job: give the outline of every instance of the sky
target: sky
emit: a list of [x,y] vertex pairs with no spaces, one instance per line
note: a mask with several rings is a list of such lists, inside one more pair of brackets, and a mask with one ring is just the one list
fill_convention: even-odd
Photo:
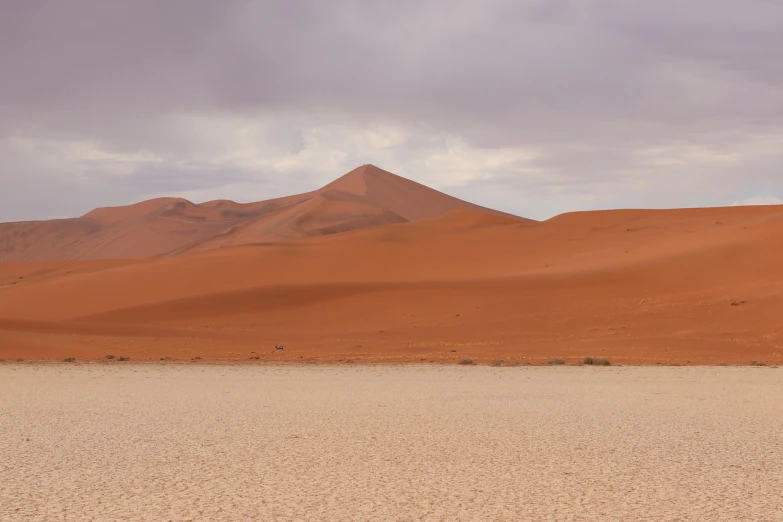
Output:
[[315,189],[368,162],[460,198],[538,220],[575,210],[783,203],[783,0],[257,0],[135,0],[129,3],[100,0],[0,0],[0,222],[78,216],[95,207],[120,205],[160,196],[181,196],[196,202],[218,199],[256,201]]

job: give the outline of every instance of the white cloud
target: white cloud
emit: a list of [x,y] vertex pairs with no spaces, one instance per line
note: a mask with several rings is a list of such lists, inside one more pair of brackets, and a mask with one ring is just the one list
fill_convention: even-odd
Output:
[[749,197],[732,203],[731,206],[744,206],[767,205],[783,205],[783,199],[775,197]]
[[[0,142],[0,156],[5,166],[0,171],[0,183],[14,184],[14,190],[0,190],[0,220],[64,217],[81,214],[96,206],[126,204],[153,197],[180,196],[193,200],[228,199],[247,202],[314,190],[360,164],[371,163],[453,195],[479,204],[542,220],[567,211],[627,207],[654,208],[727,205],[752,185],[779,194],[780,181],[774,166],[783,162],[783,154],[777,150],[783,134],[719,135],[698,142],[666,145],[609,146],[561,144],[549,147],[539,144],[502,147],[480,147],[453,133],[422,126],[387,123],[369,124],[359,122],[336,124],[284,113],[219,114],[159,117],[156,128],[125,149],[115,142],[15,134]],[[56,203],[40,207],[52,192],[43,187],[58,186]],[[775,198],[746,200],[745,204],[778,204]]]

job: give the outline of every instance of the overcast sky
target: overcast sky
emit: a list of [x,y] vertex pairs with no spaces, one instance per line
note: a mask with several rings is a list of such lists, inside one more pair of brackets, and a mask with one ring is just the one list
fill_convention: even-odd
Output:
[[0,221],[76,216],[94,207],[129,203],[168,194],[199,201],[222,198],[251,201],[311,190],[367,162],[473,202],[541,220],[571,210],[628,207],[708,206],[783,200],[783,0],[204,0],[0,0]]

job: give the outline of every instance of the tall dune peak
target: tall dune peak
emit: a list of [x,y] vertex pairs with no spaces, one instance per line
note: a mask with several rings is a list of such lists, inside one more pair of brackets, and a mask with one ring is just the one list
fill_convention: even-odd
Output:
[[365,163],[317,190],[297,195],[243,204],[220,200],[197,204],[181,198],[160,198],[123,206],[98,208],[80,217],[66,220],[0,224],[0,262],[81,259],[103,259],[165,257],[240,245],[277,242],[435,218],[456,210],[465,210],[526,221],[520,218],[464,201],[370,164]]
[[376,179],[381,180],[401,177],[379,168],[371,164],[365,164],[350,171],[324,186],[319,190],[324,191],[335,190],[360,195],[366,194],[368,175]]

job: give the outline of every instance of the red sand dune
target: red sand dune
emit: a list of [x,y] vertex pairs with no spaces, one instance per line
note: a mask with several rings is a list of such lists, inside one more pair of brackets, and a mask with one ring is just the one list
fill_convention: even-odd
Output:
[[[399,188],[375,191],[375,179],[365,172],[360,183],[349,176],[323,188],[320,195],[334,190],[349,204],[329,215],[335,200],[326,198],[313,207],[300,205],[297,239],[228,248],[214,238],[189,248],[185,255],[123,261],[99,260],[0,264],[0,357],[97,359],[109,354],[140,360],[163,358],[219,360],[382,361],[456,361],[468,357],[480,362],[498,359],[539,362],[558,356],[574,362],[589,354],[624,363],[748,363],[751,359],[783,364],[783,245],[783,206],[668,210],[627,210],[571,213],[538,223],[468,207],[445,213],[451,199],[428,212],[405,193],[408,182],[399,180]],[[345,217],[359,192],[376,210],[376,219],[387,205],[406,221],[327,235],[312,233],[337,214]],[[123,222],[145,209],[127,210]],[[285,351],[274,351],[274,344],[285,344]],[[219,204],[198,206],[206,211]]]
[[240,204],[228,201],[214,201],[196,205],[184,199],[167,198],[152,200],[124,207],[97,209],[79,218],[45,221],[0,224],[0,262],[21,262],[78,259],[149,258],[248,244],[324,235],[387,224],[405,222],[442,215],[453,210],[470,209],[497,214],[501,213],[465,202],[370,165],[364,165],[314,192],[248,204]]

